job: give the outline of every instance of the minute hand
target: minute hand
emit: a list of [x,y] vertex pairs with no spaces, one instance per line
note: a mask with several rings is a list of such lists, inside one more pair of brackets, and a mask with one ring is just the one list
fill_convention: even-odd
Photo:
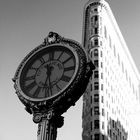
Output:
[[49,87],[51,95],[52,95],[51,82],[51,77],[50,79],[51,75],[51,70],[50,65],[47,65],[47,72],[48,78],[46,78],[50,81],[48,81],[49,83]]
[[49,65],[46,66],[47,70],[47,73],[46,71],[47,77],[45,81],[45,86],[47,86],[47,82],[49,78],[50,72]]

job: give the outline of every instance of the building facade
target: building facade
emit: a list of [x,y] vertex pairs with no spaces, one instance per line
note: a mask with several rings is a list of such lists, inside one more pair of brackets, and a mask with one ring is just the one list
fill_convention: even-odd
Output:
[[91,78],[88,86],[86,91],[83,96],[83,113],[82,117],[83,123],[82,122],[83,131],[82,136],[83,140],[140,140],[140,134],[138,126],[133,114],[139,110],[140,106],[140,76],[122,35],[116,21],[108,4],[108,3],[103,0],[91,0],[87,2],[84,8],[84,13],[83,36],[83,45],[96,67]]

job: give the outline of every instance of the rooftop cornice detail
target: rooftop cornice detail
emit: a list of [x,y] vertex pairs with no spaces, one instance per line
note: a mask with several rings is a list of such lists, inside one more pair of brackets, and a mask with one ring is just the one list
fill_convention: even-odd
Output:
[[92,6],[96,6],[100,5],[104,7],[105,9],[107,4],[108,6],[108,3],[103,0],[90,0],[85,4],[84,9],[88,9],[86,8]]
[[86,10],[92,6],[99,6],[99,5],[103,7],[105,10],[110,20],[117,35],[119,40],[120,40],[121,45],[122,44],[124,51],[125,51],[131,65],[133,70],[134,70],[136,76],[139,82],[140,80],[140,74],[135,64],[134,60],[133,60],[128,48],[121,32],[115,18],[114,17],[112,13],[112,11],[108,3],[104,0],[90,0],[85,4],[84,9],[84,15],[86,11]]

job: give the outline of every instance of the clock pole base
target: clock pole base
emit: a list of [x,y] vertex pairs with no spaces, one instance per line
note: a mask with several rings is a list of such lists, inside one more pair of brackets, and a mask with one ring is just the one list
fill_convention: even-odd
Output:
[[61,116],[54,115],[51,113],[52,114],[48,113],[47,112],[46,117],[43,117],[39,123],[38,125],[37,140],[56,140],[57,134],[57,128],[58,128],[62,127],[64,122],[64,118]]
[[52,124],[51,125],[47,119],[43,119],[38,125],[38,131],[37,140],[56,140],[57,134],[57,127]]

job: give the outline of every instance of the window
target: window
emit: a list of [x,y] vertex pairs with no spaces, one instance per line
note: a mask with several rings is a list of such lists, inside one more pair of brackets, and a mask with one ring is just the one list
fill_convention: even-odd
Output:
[[103,56],[103,54],[101,50],[100,55],[102,58]]
[[107,131],[108,135],[110,135],[110,130],[108,126]]
[[103,68],[103,62],[101,62],[101,68]]
[[112,120],[112,127],[115,128],[115,122],[116,121]]
[[98,16],[96,14],[95,18],[95,22],[99,21],[98,20]]
[[110,138],[112,138],[112,130],[110,128],[110,132],[109,135],[110,133]]
[[102,129],[104,129],[104,122],[102,122]]
[[122,137],[122,133],[120,131],[120,139]]
[[117,123],[115,121],[115,129],[117,132]]
[[115,133],[113,131],[113,139],[115,140],[116,136],[115,138]]
[[92,92],[92,83],[90,86]]
[[92,59],[93,56],[93,52],[91,50],[90,55]]
[[101,79],[103,79],[103,73],[101,73]]
[[103,107],[102,110],[102,116],[105,116],[105,113]]
[[92,16],[91,19],[91,27],[94,27],[94,16]]
[[105,137],[102,133],[102,140],[105,140]]
[[103,84],[101,84],[101,90],[103,90]]
[[94,10],[96,13],[98,11],[96,7]]
[[[98,27],[98,15],[95,15],[94,19],[94,23],[95,27]],[[98,30],[98,29],[97,28],[97,30]]]
[[93,29],[95,30],[95,34],[98,34],[98,28],[96,27]]
[[94,107],[94,115],[99,115],[99,107]]
[[94,78],[99,78],[99,72],[98,71],[94,71]]
[[94,52],[94,56],[97,57],[98,55],[98,49],[95,49]]
[[107,31],[105,25],[104,27],[104,33],[106,39],[107,37]]
[[99,43],[98,40],[99,39],[95,39],[94,41],[94,45],[97,45],[97,47]]
[[98,90],[99,88],[99,84],[100,83],[96,82],[94,84],[94,90]]
[[94,102],[99,102],[99,94],[94,94]]
[[99,140],[100,135],[98,134],[94,134],[94,140]]
[[90,111],[91,115],[92,117],[92,107]]
[[99,120],[94,120],[94,127],[95,129],[99,129]]
[[91,97],[91,105],[92,103],[92,95]]
[[91,140],[93,140],[92,135],[91,136]]
[[101,102],[104,103],[104,97],[102,95]]
[[95,67],[98,67],[98,60],[94,60],[94,63]]
[[91,131],[92,129],[92,120],[90,124],[91,126]]

